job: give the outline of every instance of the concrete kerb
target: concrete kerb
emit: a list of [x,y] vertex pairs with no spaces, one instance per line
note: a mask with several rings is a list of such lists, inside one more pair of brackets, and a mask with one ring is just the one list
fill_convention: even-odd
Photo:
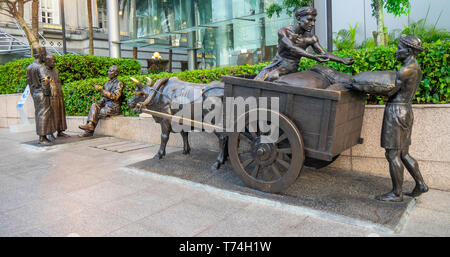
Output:
[[184,185],[202,190],[225,198],[244,201],[258,204],[295,214],[309,215],[313,217],[325,219],[356,226],[388,234],[400,233],[404,226],[409,215],[416,205],[415,200],[411,201],[397,226],[393,229],[388,228],[371,222],[339,215],[329,213],[302,206],[295,206],[290,204],[282,203],[278,201],[252,196],[232,191],[221,189],[211,186],[175,177],[162,175],[128,167],[122,167],[121,170],[141,175],[147,176],[160,181]]

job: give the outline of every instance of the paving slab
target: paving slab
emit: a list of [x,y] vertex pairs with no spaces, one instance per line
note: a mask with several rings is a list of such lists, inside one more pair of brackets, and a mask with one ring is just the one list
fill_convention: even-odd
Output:
[[187,203],[180,203],[137,222],[139,223],[158,230],[171,236],[191,237],[196,235],[207,229],[226,217],[224,213],[210,209],[206,211],[203,207]]
[[450,214],[450,192],[443,191],[437,190],[430,190],[430,191],[425,194],[424,194],[418,199],[418,203],[419,203],[421,208],[424,208],[436,211],[443,212]]
[[104,138],[104,136],[99,135],[95,135],[91,137],[80,137],[76,135],[71,135],[70,137],[62,138],[57,138],[53,141],[51,145],[43,145],[39,144],[39,140],[38,139],[30,141],[24,142],[21,145],[28,148],[36,150],[42,150],[40,151],[51,150],[56,148],[59,146],[78,143],[90,140],[96,140]]
[[132,187],[132,185],[126,186],[118,185],[108,181],[105,181],[86,188],[81,189],[70,193],[68,195],[81,202],[85,204],[94,206],[116,200],[125,196],[130,195],[140,190]]
[[27,231],[12,235],[15,237],[49,237],[49,235],[43,232],[38,229],[34,228]]
[[405,228],[400,235],[417,236],[442,236],[446,237],[450,236],[450,221],[448,213],[444,212],[436,211],[424,208],[416,208],[410,216],[407,221]]
[[[210,172],[209,167],[216,157],[218,153],[207,150],[201,150],[195,149],[188,156],[184,155],[179,151],[168,154],[161,160],[155,160],[151,159],[139,162],[128,166],[129,169],[154,173],[161,175],[174,177],[253,197],[270,200],[293,206],[310,209],[320,214],[328,215],[338,221],[351,224],[366,226],[388,232],[400,231],[408,214],[415,205],[415,199],[407,197],[402,203],[391,203],[381,202],[374,199],[376,195],[387,192],[392,188],[390,179],[370,175],[362,173],[326,168],[318,170],[308,168],[304,168],[298,180],[286,191],[281,194],[270,194],[248,188],[234,173],[228,163],[218,171]],[[405,191],[409,191],[415,186],[407,181],[405,185]]]
[[140,224],[134,223],[125,226],[106,235],[108,237],[168,237],[169,235],[162,232],[156,229],[145,227],[147,226]]
[[256,236],[261,237],[286,236],[285,232],[288,228],[293,227],[305,220],[308,216],[307,215],[288,213],[282,213],[278,210],[268,207],[255,204],[251,204],[251,205],[233,213],[226,218],[204,230],[197,236],[211,236],[234,237],[252,237]]
[[33,227],[32,225],[14,216],[0,213],[0,237],[10,237],[15,235],[16,234],[24,233],[34,228]]
[[39,230],[50,236],[66,237],[67,236],[103,236],[131,223],[130,221],[107,212],[102,211],[95,208],[87,208],[76,214],[70,215],[50,225],[40,227]]

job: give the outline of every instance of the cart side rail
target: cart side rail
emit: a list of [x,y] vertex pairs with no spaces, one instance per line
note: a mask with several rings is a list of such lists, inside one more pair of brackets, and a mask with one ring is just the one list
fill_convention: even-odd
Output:
[[[225,85],[238,85],[241,87],[245,87],[278,92],[284,94],[291,94],[300,95],[319,98],[340,101],[343,92],[339,91],[334,91],[319,89],[307,88],[278,83],[263,81],[254,80],[242,78],[227,76],[222,76],[222,81],[225,82]],[[228,95],[224,95],[227,97],[232,97],[234,96]]]

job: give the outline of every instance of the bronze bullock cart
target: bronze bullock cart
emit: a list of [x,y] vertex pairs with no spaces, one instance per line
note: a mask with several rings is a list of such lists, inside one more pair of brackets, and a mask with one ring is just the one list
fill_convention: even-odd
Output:
[[[364,95],[348,91],[339,91],[316,89],[272,82],[258,81],[251,79],[225,76],[221,78],[225,85],[224,97],[279,97],[279,139],[274,143],[265,143],[260,140],[262,135],[259,131],[250,133],[247,129],[240,133],[234,133],[230,134],[228,143],[229,155],[234,171],[241,180],[251,187],[262,191],[274,193],[283,191],[295,182],[304,166],[319,168],[329,165],[344,151],[362,142],[360,137],[363,120],[365,101]],[[252,112],[257,110],[248,110],[247,115]],[[247,118],[246,126],[250,125]]]

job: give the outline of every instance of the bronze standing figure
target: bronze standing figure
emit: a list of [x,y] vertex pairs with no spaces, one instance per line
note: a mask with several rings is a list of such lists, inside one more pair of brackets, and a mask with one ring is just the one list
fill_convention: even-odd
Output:
[[57,132],[57,137],[67,137],[69,136],[63,132],[68,129],[67,128],[65,108],[63,91],[62,90],[62,84],[58,74],[56,70],[54,69],[56,65],[56,59],[54,55],[50,54],[47,57],[45,62],[47,69],[48,74],[51,80],[50,85],[51,96],[50,101],[53,111],[53,118],[55,129]]
[[120,115],[122,112],[121,107],[124,97],[122,93],[124,86],[123,82],[119,81],[117,78],[120,72],[119,66],[114,65],[109,68],[108,72],[108,76],[110,80],[102,87],[100,86],[96,86],[96,90],[102,92],[102,98],[97,102],[92,104],[88,117],[87,123],[85,125],[81,125],[78,127],[86,132],[80,136],[86,137],[93,136],[95,128],[98,124],[99,119],[103,119],[110,116]]
[[39,137],[39,143],[43,145],[50,145],[51,141],[46,137],[53,134],[55,131],[53,119],[53,112],[50,101],[51,94],[50,85],[50,78],[44,65],[46,57],[46,50],[43,46],[37,49],[34,49],[35,61],[27,67],[27,84],[29,85],[35,108],[35,112],[36,132]]
[[[284,75],[297,72],[299,67],[299,62],[303,57],[315,60],[319,62],[336,61],[348,65],[354,64],[354,59],[350,58],[341,58],[326,52],[320,44],[317,36],[312,33],[314,27],[317,14],[317,10],[312,7],[304,7],[299,9],[294,13],[297,21],[295,25],[281,28],[278,32],[279,41],[278,42],[278,53],[271,64],[267,66],[257,75],[256,80],[269,81],[273,81]],[[317,55],[308,53],[306,49],[311,46]]]
[[416,37],[403,35],[400,39],[398,49],[395,54],[397,59],[403,63],[402,68],[397,72],[395,85],[391,87],[382,87],[376,86],[361,88],[353,84],[351,88],[361,91],[374,94],[390,96],[385,108],[381,137],[381,146],[386,149],[386,157],[389,163],[389,167],[393,188],[391,192],[376,197],[377,200],[386,201],[398,202],[403,200],[402,187],[404,179],[404,166],[415,180],[416,185],[411,193],[405,194],[414,197],[418,196],[429,190],[420,172],[418,163],[409,153],[409,147],[411,143],[411,135],[414,118],[411,102],[422,79],[422,74],[421,69],[415,57],[418,54],[423,51],[421,40]]

